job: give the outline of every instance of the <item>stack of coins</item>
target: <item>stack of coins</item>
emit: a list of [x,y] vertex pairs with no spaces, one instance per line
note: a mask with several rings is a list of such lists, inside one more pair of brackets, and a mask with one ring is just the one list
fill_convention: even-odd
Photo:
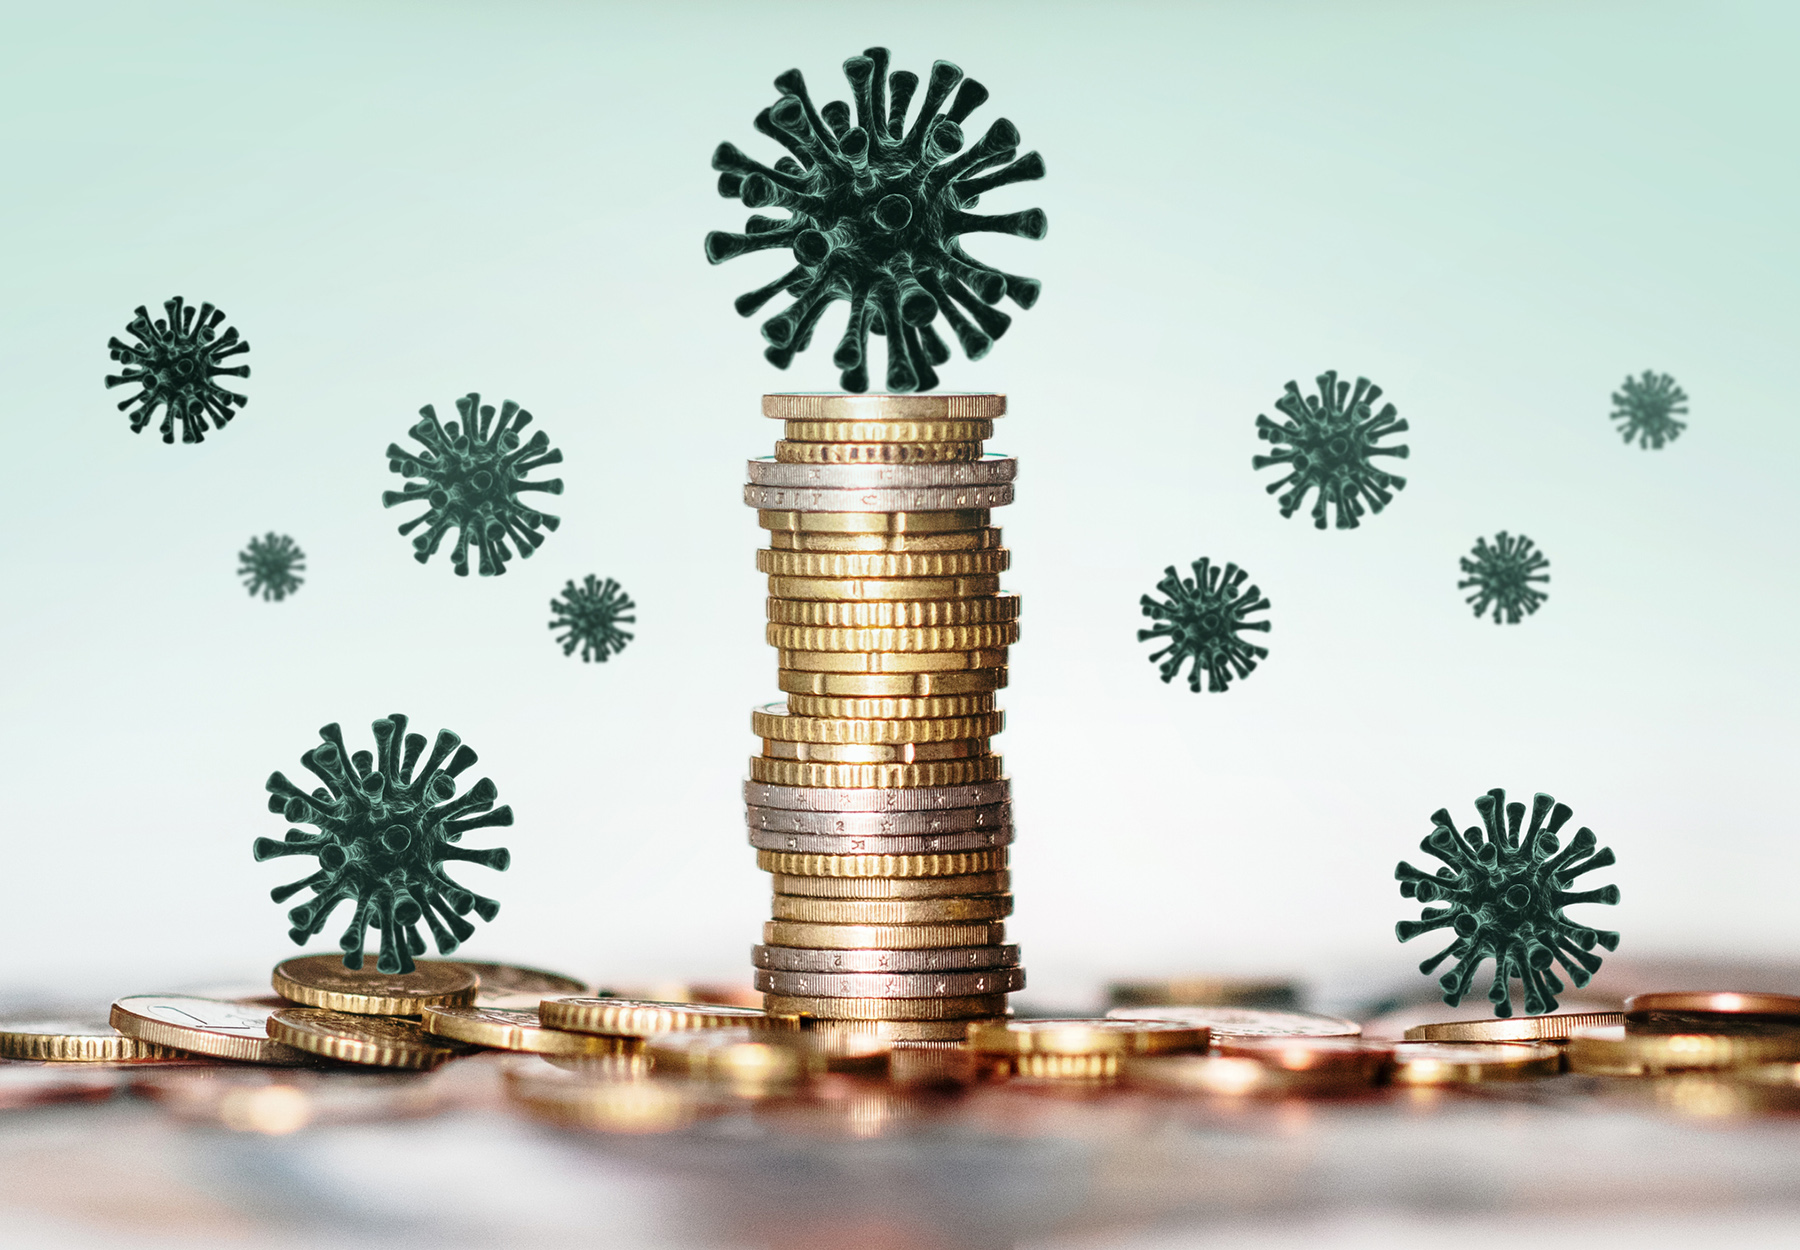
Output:
[[773,915],[753,956],[767,1011],[867,1030],[894,1040],[961,1040],[969,1022],[1006,1015],[1006,994],[1025,984],[1016,946],[1005,945],[1003,919],[1012,911],[1007,847],[1013,837],[1009,784],[989,742],[1004,726],[995,693],[1006,684],[1007,649],[1018,637],[1019,601],[998,588],[1009,558],[990,510],[1011,502],[1016,461],[982,451],[1006,400],[999,395],[783,395],[764,396],[763,414],[786,423],[774,457],[750,461],[745,497],[771,538],[756,562],[769,579],[767,639],[779,655],[779,686],[788,698],[752,712],[752,731],[763,741],[745,789],[750,840],[774,884]]

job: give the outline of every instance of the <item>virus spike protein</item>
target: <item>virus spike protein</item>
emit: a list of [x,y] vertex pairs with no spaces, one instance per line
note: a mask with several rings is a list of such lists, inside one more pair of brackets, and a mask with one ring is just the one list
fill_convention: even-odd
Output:
[[249,366],[226,367],[221,362],[250,348],[233,327],[217,332],[226,315],[208,302],[195,309],[178,296],[164,302],[166,319],[152,320],[145,306],[139,306],[125,331],[140,341],[131,345],[114,336],[108,343],[111,359],[124,365],[121,374],[105,377],[106,388],[134,384],[142,389],[117,405],[120,410],[129,412],[132,432],[141,433],[159,407],[165,410],[160,430],[164,443],[173,443],[173,422],[181,420],[183,444],[203,442],[209,417],[215,429],[222,429],[247,402],[247,397],[222,387],[214,379],[222,376],[249,377]]
[[1511,1016],[1510,981],[1521,981],[1526,1014],[1553,1012],[1564,985],[1550,967],[1559,962],[1577,989],[1588,984],[1602,957],[1590,953],[1596,945],[1616,951],[1620,935],[1579,925],[1565,917],[1564,907],[1579,903],[1617,904],[1620,894],[1616,885],[1575,893],[1568,888],[1580,874],[1615,863],[1611,848],[1596,848],[1596,835],[1583,826],[1560,852],[1557,834],[1573,811],[1546,794],[1535,795],[1529,825],[1521,835],[1525,804],[1505,802],[1505,791],[1497,788],[1474,800],[1486,831],[1472,828],[1459,835],[1447,808],[1433,813],[1433,830],[1419,846],[1446,864],[1431,876],[1401,860],[1395,871],[1402,896],[1445,905],[1441,910],[1423,910],[1418,921],[1398,921],[1395,934],[1402,943],[1428,931],[1449,927],[1455,935],[1453,943],[1418,966],[1428,976],[1448,957],[1458,961],[1438,980],[1447,1005],[1459,1005],[1480,965],[1490,957],[1496,962],[1488,996],[1497,1016]]
[[1290,419],[1281,425],[1259,413],[1256,422],[1259,437],[1275,445],[1270,454],[1253,456],[1253,469],[1284,465],[1289,475],[1267,486],[1270,495],[1289,487],[1279,500],[1281,515],[1290,518],[1311,491],[1318,491],[1311,513],[1316,528],[1327,528],[1327,504],[1336,506],[1336,529],[1357,528],[1365,509],[1379,514],[1405,484],[1405,479],[1373,465],[1372,456],[1409,457],[1408,445],[1378,447],[1379,440],[1409,429],[1391,402],[1372,415],[1371,410],[1383,389],[1360,377],[1353,385],[1338,381],[1336,371],[1326,371],[1317,378],[1318,397],[1303,396],[1295,382],[1290,380],[1274,406]]
[[992,306],[1005,294],[1022,309],[1034,306],[1042,285],[1036,280],[1009,274],[977,261],[964,250],[959,236],[987,231],[1040,240],[1048,229],[1046,215],[1036,208],[996,216],[968,212],[987,191],[1045,176],[1044,159],[1034,151],[1018,157],[1019,132],[1010,120],[998,119],[966,152],[962,124],[989,93],[948,61],[935,62],[914,124],[904,127],[917,77],[901,70],[886,79],[892,106],[883,112],[887,49],[872,48],[843,62],[856,110],[838,101],[816,110],[799,70],[789,70],[774,81],[782,99],[756,117],[755,128],[791,153],[769,167],[722,142],[712,157],[720,194],[754,209],[773,206],[789,212],[785,219],[753,214],[741,235],[714,230],[705,239],[705,257],[713,264],[753,251],[790,248],[796,266],[735,302],[739,315],[751,316],[778,292],[787,291],[794,301],[762,325],[766,359],[782,370],[808,345],[827,306],[840,299],[849,302],[849,321],[832,357],[845,390],[862,393],[869,387],[868,336],[872,332],[887,338],[887,389],[893,392],[930,391],[939,381],[932,367],[950,356],[931,323],[941,313],[971,360],[980,359],[1009,326],[1012,319]]
[[524,480],[526,473],[563,461],[561,450],[549,449],[547,434],[540,430],[521,446],[521,432],[533,417],[509,399],[503,403],[497,423],[492,405],[481,405],[478,392],[455,401],[463,422],[440,424],[432,405],[427,404],[409,434],[426,448],[417,454],[391,442],[387,452],[390,470],[409,479],[402,490],[383,492],[384,507],[424,500],[429,510],[398,527],[402,536],[422,525],[427,528],[413,540],[415,559],[423,565],[436,552],[445,533],[453,526],[459,531],[451,562],[458,577],[469,574],[468,550],[472,540],[479,551],[479,575],[502,575],[512,554],[505,541],[511,537],[520,556],[529,558],[544,540],[539,528],[558,529],[561,518],[534,510],[520,501],[519,492],[530,490],[561,494],[562,479],[534,482]]
[[579,645],[584,663],[594,660],[605,662],[611,655],[622,651],[634,635],[617,627],[619,623],[635,623],[635,616],[622,615],[637,606],[612,578],[608,578],[602,583],[593,575],[588,575],[580,587],[571,579],[560,598],[550,601],[553,617],[548,626],[551,630],[566,629],[566,633],[556,639],[568,657]]
[[1660,449],[1668,442],[1674,441],[1686,427],[1687,423],[1675,419],[1675,414],[1686,415],[1688,397],[1671,376],[1646,370],[1638,378],[1627,376],[1618,392],[1612,394],[1613,411],[1610,416],[1619,426],[1624,443],[1629,444],[1636,438],[1640,449]]
[[478,756],[449,730],[440,731],[422,772],[413,774],[427,741],[421,734],[406,734],[407,717],[398,713],[372,723],[378,751],[348,755],[338,723],[321,728],[323,743],[302,755],[302,764],[325,784],[307,794],[278,771],[268,778],[269,808],[290,821],[317,825],[316,834],[290,827],[283,842],[258,837],[252,850],[257,861],[292,855],[317,855],[320,871],[270,892],[277,904],[310,887],[314,897],[289,912],[291,940],[301,945],[321,931],[339,902],[355,900],[355,915],[340,941],[346,968],[361,969],[366,928],[382,932],[378,970],[389,974],[410,972],[427,947],[416,926],[421,919],[431,928],[440,954],[451,954],[475,929],[461,918],[473,910],[484,920],[493,921],[500,904],[457,885],[440,867],[447,860],[465,860],[504,872],[511,861],[507,849],[471,850],[454,845],[471,829],[513,824],[511,806],[494,807],[497,787],[486,777],[455,798],[456,779]]
[[239,553],[239,574],[253,599],[260,593],[264,601],[280,601],[300,587],[304,580],[299,574],[305,569],[304,554],[291,537],[271,532],[262,538],[252,537],[246,549]]
[[1547,599],[1547,594],[1535,588],[1531,583],[1547,583],[1549,561],[1528,537],[1521,535],[1515,538],[1502,531],[1495,535],[1494,545],[1490,547],[1485,537],[1479,537],[1470,555],[1460,559],[1461,569],[1469,578],[1458,583],[1458,589],[1475,589],[1465,601],[1473,606],[1473,614],[1478,619],[1492,606],[1494,623],[1514,624],[1520,623],[1523,615],[1534,614]]
[[1183,580],[1171,565],[1156,588],[1167,598],[1161,602],[1148,595],[1141,596],[1142,614],[1158,619],[1158,625],[1138,632],[1138,640],[1168,639],[1168,645],[1148,657],[1152,663],[1159,662],[1163,682],[1171,682],[1185,660],[1193,660],[1188,676],[1191,691],[1201,692],[1203,673],[1210,676],[1210,692],[1225,692],[1233,676],[1246,677],[1269,652],[1237,636],[1243,630],[1270,631],[1270,621],[1247,621],[1248,615],[1271,607],[1255,584],[1238,593],[1248,574],[1230,562],[1221,569],[1204,557],[1192,563],[1194,578]]

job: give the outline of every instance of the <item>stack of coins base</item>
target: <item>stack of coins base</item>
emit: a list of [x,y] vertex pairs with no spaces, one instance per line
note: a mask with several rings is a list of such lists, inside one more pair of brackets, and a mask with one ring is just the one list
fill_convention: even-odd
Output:
[[771,538],[756,560],[769,582],[767,641],[777,649],[784,700],[754,710],[751,729],[761,741],[745,790],[750,841],[774,885],[772,916],[752,957],[767,1010],[903,1041],[961,1040],[970,1022],[1005,1016],[1007,994],[1025,985],[1017,947],[1005,943],[1004,919],[1013,910],[1007,850],[1013,836],[1009,785],[990,740],[1004,728],[996,692],[1006,684],[1008,647],[1018,639],[1019,601],[999,588],[1010,559],[990,511],[1011,502],[1016,461],[982,451],[1006,405],[1003,395],[779,395],[764,396],[763,415],[786,423],[774,457],[750,461],[745,497]]

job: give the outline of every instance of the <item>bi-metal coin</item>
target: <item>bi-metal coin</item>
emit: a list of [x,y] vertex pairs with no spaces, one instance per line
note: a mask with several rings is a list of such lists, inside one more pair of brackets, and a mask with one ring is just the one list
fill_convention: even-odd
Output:
[[880,839],[896,837],[960,834],[966,832],[1011,829],[1011,804],[997,803],[984,806],[905,812],[836,812],[803,811],[774,807],[746,806],[746,824],[755,831],[837,837],[868,837]]
[[920,787],[907,790],[874,790],[855,788],[818,788],[778,785],[747,781],[743,788],[745,803],[751,806],[803,811],[841,813],[921,812],[960,808],[985,807],[1010,801],[1010,781],[1002,779],[985,783],[936,787]]
[[892,999],[940,998],[1015,992],[1025,987],[1025,972],[1017,967],[974,971],[911,974],[897,973],[863,973],[829,974],[759,970],[755,973],[755,987],[768,994],[801,997]]
[[1016,944],[915,950],[886,950],[872,949],[824,950],[758,944],[752,948],[752,961],[756,968],[791,973],[872,974],[909,974],[1017,968],[1021,950]]
[[1361,1036],[1361,1026],[1354,1021],[1310,1013],[1271,1011],[1209,1006],[1133,1006],[1115,1008],[1108,1012],[1108,1019],[1169,1021],[1207,1027],[1215,1037],[1282,1036]]
[[235,1002],[180,995],[132,995],[114,1001],[109,1018],[113,1028],[132,1039],[189,1053],[262,1064],[288,1065],[316,1063],[314,1056],[273,1041],[266,1026],[274,1007],[250,1002]]
[[1013,482],[1017,474],[1017,460],[1013,456],[990,452],[973,461],[908,465],[886,464],[854,465],[792,464],[780,462],[771,456],[752,459],[747,462],[747,476],[751,485],[776,488],[858,491],[925,489],[977,486],[997,486]]

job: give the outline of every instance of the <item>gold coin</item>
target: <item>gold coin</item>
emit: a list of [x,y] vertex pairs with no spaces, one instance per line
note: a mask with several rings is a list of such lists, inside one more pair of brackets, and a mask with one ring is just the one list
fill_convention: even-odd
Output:
[[638,1044],[635,1040],[566,1031],[543,1027],[537,1009],[516,1009],[470,1006],[466,1007],[426,1007],[420,1021],[427,1032],[459,1041],[492,1048],[541,1054],[591,1056],[626,1053]]
[[1016,1055],[1000,1061],[1002,1070],[1020,1078],[1047,1080],[1110,1080],[1118,1075],[1121,1056],[1117,1053],[1099,1054],[1028,1054]]
[[767,624],[765,635],[767,643],[782,651],[843,652],[950,652],[1009,647],[1020,639],[1019,623],[1013,621],[963,626],[890,629],[849,629]]
[[927,743],[910,743],[879,745],[846,745],[785,742],[771,739],[763,739],[763,754],[765,758],[827,763],[908,763],[952,759],[964,759],[991,754],[987,738]]
[[910,900],[1009,893],[1011,885],[1010,871],[1001,870],[969,874],[916,878],[817,876],[794,874],[775,874],[772,883],[775,894],[839,900]]
[[1800,996],[1763,992],[1696,991],[1666,991],[1636,995],[1625,999],[1625,1013],[1633,1017],[1661,1013],[1693,1015],[1800,1017]]
[[104,1020],[50,1018],[46,1019],[17,1019],[0,1021],[0,1058],[68,1062],[112,1062],[185,1057],[178,1050],[122,1034]]
[[1558,1074],[1562,1070],[1563,1050],[1558,1045],[1503,1042],[1489,1043],[1404,1042],[1396,1044],[1390,1079],[1394,1084],[1411,1085],[1473,1084],[1496,1080],[1528,1079]]
[[1684,1070],[1742,1068],[1766,1063],[1800,1060],[1800,1028],[1751,1033],[1727,1033],[1640,1031],[1624,1024],[1580,1029],[1572,1034],[1567,1048],[1570,1070],[1590,1075],[1641,1076]]
[[[936,695],[986,694],[1006,686],[1008,669],[1003,667],[940,673],[847,674],[778,670],[777,687],[787,694],[862,699],[890,697],[913,698]],[[790,698],[789,707],[797,712],[804,711]]]
[[880,443],[806,442],[783,439],[775,443],[775,455],[778,463],[803,464],[931,464],[977,461],[983,456],[982,443],[973,441],[917,443]]
[[535,1011],[542,998],[589,994],[593,988],[581,980],[558,973],[514,965],[457,959],[455,962],[477,973],[480,979],[473,1006]]
[[1014,900],[1010,894],[963,897],[869,900],[838,899],[776,894],[772,899],[771,916],[773,920],[827,924],[890,925],[998,920],[1012,914]]
[[1003,667],[1007,662],[1007,651],[1004,647],[967,651],[878,652],[847,652],[782,650],[778,652],[778,665],[784,669],[807,672],[870,674],[893,673],[939,673]]
[[1288,980],[1206,976],[1144,981],[1113,982],[1107,987],[1110,1004],[1115,1007],[1159,1005],[1221,1005],[1243,1007],[1285,1008],[1299,1004],[1299,986]]
[[1132,1084],[1159,1090],[1241,1097],[1315,1096],[1351,1093],[1367,1087],[1371,1081],[1354,1068],[1327,1068],[1292,1070],[1268,1065],[1251,1058],[1198,1054],[1126,1057],[1121,1065],[1121,1075]]
[[751,780],[765,784],[813,788],[864,789],[903,789],[977,784],[998,779],[1003,771],[1003,762],[1000,756],[985,756],[970,759],[937,761],[909,764],[825,764],[752,757],[749,766]]
[[992,526],[973,530],[926,534],[858,534],[770,532],[769,541],[772,549],[794,551],[848,553],[946,552],[988,550],[1002,546],[1002,530]]
[[187,1053],[264,1064],[284,1065],[310,1061],[310,1057],[271,1040],[266,1022],[274,1007],[250,1002],[235,1002],[184,995],[131,995],[114,1001],[110,1014],[111,1027],[130,1038]]
[[296,957],[278,964],[271,975],[274,991],[284,998],[307,1006],[360,1015],[385,1016],[418,1016],[426,1006],[465,1006],[475,1001],[479,980],[478,974],[461,963],[437,960],[419,960],[413,973],[387,975],[368,968],[354,971],[345,967],[341,956],[332,954]]
[[1177,1051],[1205,1050],[1211,1036],[1206,1026],[1193,1026],[1161,1021],[1131,1021],[1091,1018],[1069,1018],[999,1021],[970,1027],[968,1041],[969,1048],[982,1053],[1005,1055],[1036,1054],[1073,1055],[1117,1054],[1159,1054]]
[[672,1003],[615,998],[572,997],[546,1000],[540,1007],[540,1019],[545,1026],[579,1032],[641,1038],[678,1030],[742,1027],[757,1028],[780,1028],[788,1025],[754,1008],[712,1004]]
[[882,579],[832,579],[769,575],[768,589],[770,597],[807,600],[876,601],[932,600],[991,595],[998,592],[1000,583],[998,574],[974,574],[965,576]]
[[786,701],[790,713],[797,716],[831,720],[900,720],[909,718],[917,721],[932,722],[958,717],[983,716],[995,713],[997,700],[993,693],[912,697],[853,697],[819,696],[791,693]]
[[914,443],[919,444],[980,442],[994,436],[993,422],[988,420],[790,420],[785,421],[784,434],[786,441],[804,443]]
[[852,394],[832,392],[828,393],[771,393],[762,397],[762,412],[765,417],[784,420],[873,421],[992,420],[1005,415],[1008,406],[1005,394]]
[[991,596],[942,600],[835,601],[767,599],[767,619],[774,625],[842,629],[943,628],[1015,622],[1020,616],[1020,600],[1016,595],[1005,593]]
[[840,553],[760,549],[756,554],[757,571],[783,577],[838,579],[878,578],[883,579],[937,578],[1000,573],[1010,568],[1010,548],[1001,547],[973,551]]
[[1409,1028],[1404,1033],[1405,1041],[1468,1042],[1526,1042],[1567,1040],[1577,1028],[1624,1024],[1624,1014],[1616,1012],[1566,1012],[1513,1018],[1430,1023]]
[[765,994],[765,1007],[771,1014],[814,1018],[824,1020],[968,1020],[1002,1016],[1006,1009],[1006,994],[971,995],[924,999],[826,998]]
[[831,855],[759,850],[756,857],[758,868],[771,873],[829,878],[915,878],[958,877],[997,871],[1006,867],[1009,858],[1005,849],[968,852],[902,855]]
[[771,921],[763,925],[764,944],[812,949],[857,949],[902,950],[998,945],[1005,942],[1005,927],[1003,922],[890,925],[835,924]]
[[912,743],[931,743],[988,738],[1004,730],[1004,714],[999,712],[932,719],[840,719],[805,717],[791,714],[778,702],[752,711],[752,732],[762,739],[825,745],[894,745]]
[[267,1025],[269,1036],[279,1043],[306,1052],[361,1065],[416,1070],[430,1069],[468,1051],[468,1047],[431,1036],[416,1021],[308,1007],[286,1007],[273,1010]]
[[757,510],[760,527],[773,531],[840,534],[869,534],[938,533],[984,528],[991,524],[991,509],[959,509],[927,512],[857,513],[828,513],[787,510]]

